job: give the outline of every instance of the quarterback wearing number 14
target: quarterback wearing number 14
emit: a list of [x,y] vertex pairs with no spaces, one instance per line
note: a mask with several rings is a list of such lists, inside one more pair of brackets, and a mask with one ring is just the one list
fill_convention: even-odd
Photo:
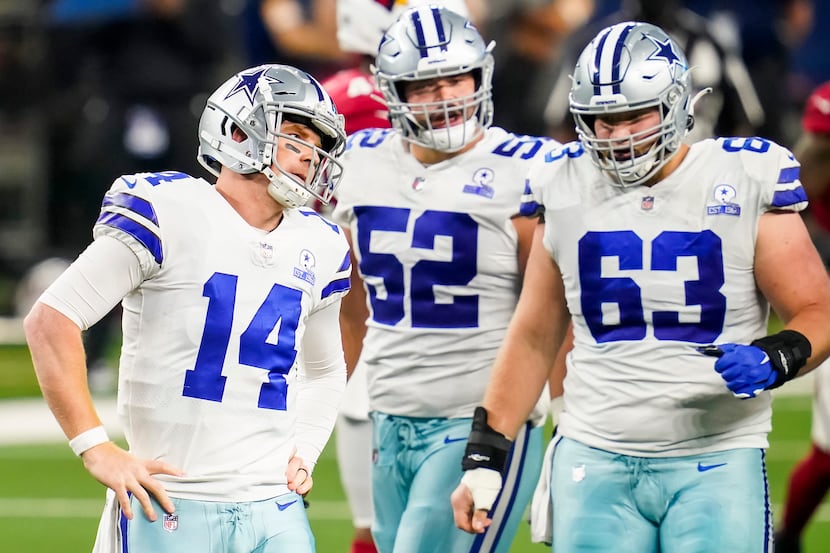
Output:
[[[325,204],[343,172],[337,158],[345,144],[344,120],[318,82],[305,72],[285,65],[265,65],[244,70],[227,80],[208,98],[199,126],[199,160],[217,179],[215,184],[175,171],[120,176],[105,195],[91,245],[41,297],[24,324],[43,395],[89,473],[109,489],[94,553],[242,553],[313,552],[315,548],[302,497],[311,488],[313,467],[333,428],[346,377],[338,320],[340,301],[349,288],[350,258],[343,232],[303,204],[312,197]],[[119,370],[118,411],[130,451],[110,442],[92,403],[86,381],[81,331],[96,322],[120,300],[123,307],[123,342]]]

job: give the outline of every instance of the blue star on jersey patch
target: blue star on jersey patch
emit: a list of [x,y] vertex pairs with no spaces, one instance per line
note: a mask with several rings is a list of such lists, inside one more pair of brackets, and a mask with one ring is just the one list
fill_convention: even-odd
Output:
[[316,260],[312,252],[304,248],[300,253],[299,262],[299,266],[295,266],[293,270],[293,275],[298,278],[313,285],[316,281],[316,277],[313,271],[316,265]]
[[468,194],[473,194],[492,199],[494,196],[494,190],[492,186],[494,179],[494,171],[488,168],[479,168],[474,174],[472,178],[473,184],[465,184],[462,190],[463,193]]
[[734,187],[728,184],[717,184],[713,189],[712,196],[717,203],[714,205],[706,205],[707,215],[726,215],[739,216],[741,212],[741,207],[735,200],[737,196],[737,192]]

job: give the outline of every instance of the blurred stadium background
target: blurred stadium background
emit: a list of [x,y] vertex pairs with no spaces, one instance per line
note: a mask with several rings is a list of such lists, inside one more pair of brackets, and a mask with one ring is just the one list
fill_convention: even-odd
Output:
[[[195,161],[196,125],[207,91],[243,66],[276,61],[301,65],[321,79],[354,62],[331,45],[334,0],[0,0],[0,476],[0,532],[3,551],[81,553],[90,551],[103,499],[103,489],[88,476],[79,460],[72,455],[41,399],[21,333],[20,318],[55,265],[39,265],[44,259],[73,259],[88,242],[103,192],[120,173],[174,169],[205,175]],[[696,10],[728,35],[743,41],[740,52],[771,123],[757,132],[791,147],[799,132],[798,116],[811,87],[830,78],[830,2],[823,0],[692,0],[676,2],[638,1],[644,5],[675,4]],[[471,0],[483,16],[479,23],[485,37],[497,39],[496,123],[520,133],[540,133],[548,91],[544,88],[571,33],[634,2],[630,0]],[[790,469],[809,447],[811,382],[806,378],[776,394],[771,445],[767,458],[773,504],[779,511]],[[346,553],[352,535],[349,515],[337,474],[333,447],[327,448],[317,468],[309,513],[321,553]],[[116,317],[99,325],[100,332],[87,344],[101,368],[114,367],[118,338]],[[804,553],[830,552],[830,505],[826,500],[806,531]],[[111,369],[98,388],[104,417],[114,429]],[[512,552],[545,552],[544,546],[530,543],[527,527],[523,525]],[[262,16],[283,9],[296,10],[295,27],[273,26],[274,18]]]

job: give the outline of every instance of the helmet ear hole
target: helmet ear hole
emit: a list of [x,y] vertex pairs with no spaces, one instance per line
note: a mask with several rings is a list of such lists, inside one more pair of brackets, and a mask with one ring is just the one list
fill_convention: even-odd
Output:
[[247,134],[237,125],[234,122],[231,126],[231,137],[234,141],[239,143],[244,142],[248,139]]

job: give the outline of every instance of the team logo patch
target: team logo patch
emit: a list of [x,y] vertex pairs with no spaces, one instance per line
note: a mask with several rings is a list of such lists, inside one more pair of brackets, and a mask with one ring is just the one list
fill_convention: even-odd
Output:
[[178,526],[178,514],[169,514],[165,513],[163,517],[162,527],[165,531],[170,532],[177,530]]
[[481,168],[476,170],[472,178],[472,184],[465,184],[462,190],[463,193],[468,194],[473,194],[492,199],[494,195],[494,190],[492,186],[494,179],[494,172],[488,168]]
[[733,186],[726,184],[717,184],[713,190],[713,198],[717,204],[713,205],[707,205],[707,215],[726,215],[739,216],[741,212],[741,206],[736,202],[737,192]]
[[293,275],[298,278],[313,285],[316,281],[316,277],[313,270],[316,265],[316,259],[311,251],[304,249],[300,252],[299,262],[299,266],[295,266],[293,270]]

